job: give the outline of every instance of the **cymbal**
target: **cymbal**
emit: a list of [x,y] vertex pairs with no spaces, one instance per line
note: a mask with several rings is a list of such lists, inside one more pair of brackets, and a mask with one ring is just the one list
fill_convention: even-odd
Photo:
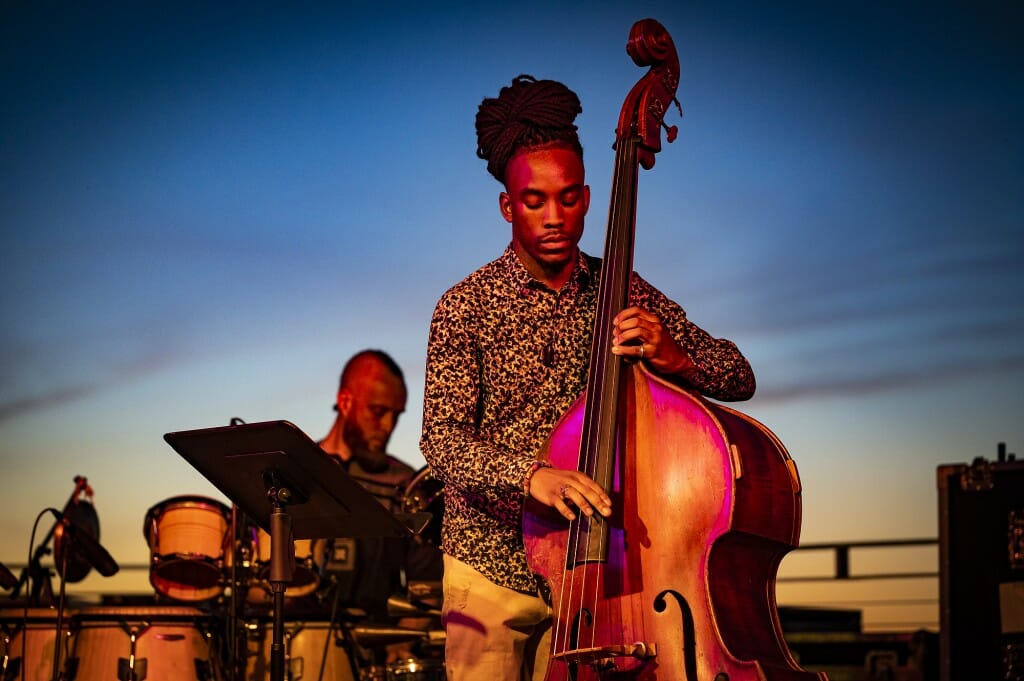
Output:
[[365,625],[351,627],[350,632],[357,642],[368,645],[395,643],[420,639],[426,636],[426,632],[416,629],[397,627]]
[[407,589],[410,598],[415,600],[431,598],[440,598],[443,593],[442,582],[439,580],[435,581],[418,581],[409,583]]
[[418,616],[425,617],[441,617],[441,612],[439,609],[426,607],[409,601],[410,600],[395,595],[388,597],[387,604],[387,611],[389,616],[394,617],[404,617],[402,616],[414,617]]

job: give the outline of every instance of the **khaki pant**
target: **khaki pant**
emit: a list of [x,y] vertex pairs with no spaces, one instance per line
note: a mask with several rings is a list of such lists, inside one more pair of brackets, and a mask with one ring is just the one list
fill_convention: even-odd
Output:
[[443,594],[442,616],[446,631],[445,664],[448,681],[544,681],[550,645],[551,610],[538,595],[529,595],[496,585],[470,566],[448,555],[444,555]]

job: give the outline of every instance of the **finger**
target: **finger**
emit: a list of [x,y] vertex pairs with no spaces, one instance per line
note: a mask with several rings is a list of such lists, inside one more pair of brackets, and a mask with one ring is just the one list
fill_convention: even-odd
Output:
[[642,338],[645,332],[645,329],[641,327],[636,327],[626,330],[620,330],[616,338],[617,344],[622,345],[629,344],[630,341],[635,341]]
[[594,512],[584,493],[580,488],[582,486],[578,480],[561,485],[559,492],[559,500],[568,507],[570,503],[589,517]]
[[576,519],[576,515],[568,505],[567,506],[566,500],[557,496],[552,506],[563,516],[568,520],[572,521]]
[[618,325],[634,318],[640,310],[640,308],[634,307],[629,307],[619,312],[613,319],[613,324]]
[[571,500],[588,515],[592,515],[594,509],[602,515],[607,516],[611,514],[611,500],[603,488],[590,478],[582,475],[582,480],[578,480],[571,488],[571,492],[575,493],[570,496]]
[[658,319],[657,315],[647,311],[643,308],[634,306],[622,310],[613,320],[613,324],[620,324],[630,320],[637,320],[654,321]]

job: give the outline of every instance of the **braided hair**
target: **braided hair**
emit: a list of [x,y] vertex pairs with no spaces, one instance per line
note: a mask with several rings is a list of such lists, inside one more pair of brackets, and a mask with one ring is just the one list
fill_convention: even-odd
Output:
[[498,98],[485,98],[480,105],[476,116],[477,156],[487,162],[487,170],[502,184],[507,163],[518,149],[554,144],[564,145],[582,155],[583,151],[573,121],[582,110],[578,96],[562,83],[551,80],[538,80],[528,75],[520,75],[514,79],[511,85],[501,88]]

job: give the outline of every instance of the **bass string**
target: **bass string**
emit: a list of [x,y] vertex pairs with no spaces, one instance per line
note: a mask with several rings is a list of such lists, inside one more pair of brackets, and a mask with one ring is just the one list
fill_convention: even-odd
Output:
[[[581,467],[611,493],[616,452],[619,388],[623,360],[610,352],[613,331],[612,320],[617,312],[628,303],[628,290],[630,279],[633,224],[635,203],[629,189],[632,183],[617,181],[630,175],[625,170],[636,168],[636,141],[633,136],[620,141],[616,157],[617,168],[609,226],[600,292],[597,330],[592,349],[594,356],[590,369],[603,379],[593,394],[602,394],[603,415],[594,405],[592,416],[586,418]],[[587,647],[597,648],[597,634],[604,624],[598,620],[603,615],[601,587],[604,575],[604,562],[607,558],[606,534],[610,539],[610,527],[600,528],[595,532],[592,525],[606,523],[599,515],[587,523],[585,560],[582,567],[576,568],[582,523],[576,520],[571,524],[567,563],[574,566],[569,582],[571,598],[576,594],[579,571],[579,607],[571,607],[570,612],[588,612],[590,633]],[[592,594],[588,602],[582,602],[588,593]],[[603,440],[607,448],[602,452],[600,444]],[[564,635],[570,635],[567,621]],[[588,559],[598,555],[597,563]],[[595,533],[598,546],[594,552]]]

